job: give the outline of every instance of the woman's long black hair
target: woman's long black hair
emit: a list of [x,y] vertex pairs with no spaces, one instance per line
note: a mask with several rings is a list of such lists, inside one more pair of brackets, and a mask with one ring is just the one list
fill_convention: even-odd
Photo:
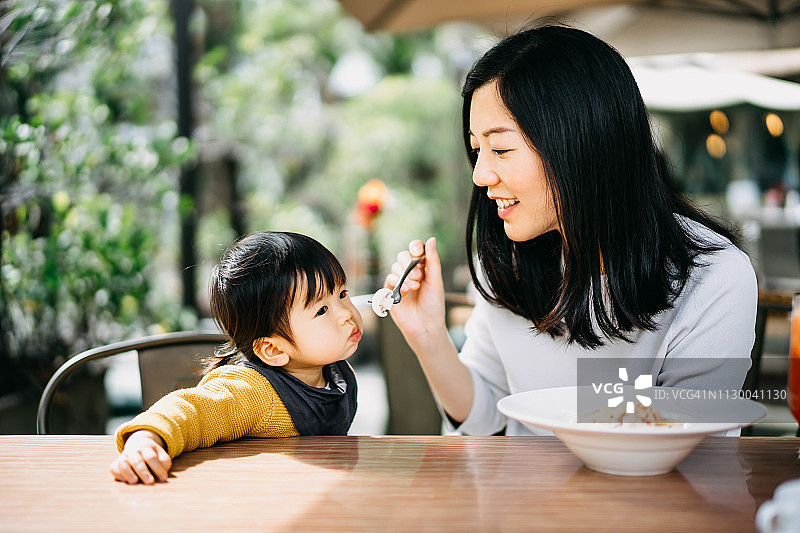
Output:
[[305,306],[346,284],[346,275],[340,263],[328,249],[311,237],[291,232],[258,232],[241,238],[228,249],[212,272],[210,287],[210,304],[212,315],[219,326],[231,339],[205,362],[206,371],[233,362],[237,357],[254,358],[253,343],[258,338],[277,335],[293,343],[289,314],[294,300],[305,290]]
[[[465,146],[473,168],[476,163],[469,139],[470,106],[474,91],[492,81],[497,83],[500,98],[543,163],[560,228],[525,242],[513,242],[506,236],[494,202],[487,197],[486,187],[474,186],[466,229],[467,260],[476,288],[488,299],[532,321],[537,329],[590,348],[603,345],[601,338],[629,340],[627,334],[637,329],[655,329],[654,315],[671,307],[695,268],[703,265],[699,255],[720,250],[723,245],[705,241],[679,222],[676,214],[694,220],[736,243],[734,232],[698,210],[673,188],[668,163],[655,143],[645,105],[629,67],[615,49],[587,32],[563,26],[549,25],[520,32],[501,41],[477,61],[467,76],[463,87],[462,121]],[[473,259],[475,250],[486,280],[479,279]],[[591,325],[594,316],[600,333]],[[607,276],[607,284],[602,283],[603,270]]]

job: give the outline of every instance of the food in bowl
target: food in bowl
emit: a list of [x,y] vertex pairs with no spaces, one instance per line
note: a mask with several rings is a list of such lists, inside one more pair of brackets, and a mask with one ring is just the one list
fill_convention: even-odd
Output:
[[641,402],[636,402],[632,413],[628,413],[625,404],[621,404],[617,406],[598,409],[581,416],[578,420],[582,422],[593,423],[608,423],[613,424],[636,423],[643,423],[648,425],[667,426],[672,426],[679,427],[681,424],[675,420],[664,417],[656,409],[651,406],[644,406]]

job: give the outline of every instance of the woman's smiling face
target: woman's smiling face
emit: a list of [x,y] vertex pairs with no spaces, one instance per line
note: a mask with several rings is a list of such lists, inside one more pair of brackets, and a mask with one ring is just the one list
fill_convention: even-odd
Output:
[[472,149],[477,151],[477,159],[473,172],[473,181],[477,186],[486,187],[488,197],[497,203],[497,214],[503,220],[505,233],[512,241],[523,242],[559,228],[556,211],[548,185],[541,158],[531,147],[517,124],[500,99],[496,82],[492,81],[473,92],[470,108],[470,141]]

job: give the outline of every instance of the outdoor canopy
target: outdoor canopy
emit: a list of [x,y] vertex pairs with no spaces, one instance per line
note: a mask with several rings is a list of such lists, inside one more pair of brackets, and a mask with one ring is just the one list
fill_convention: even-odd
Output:
[[800,110],[800,84],[773,78],[753,73],[713,68],[691,63],[666,64],[658,59],[635,58],[628,61],[647,106],[650,110],[673,111],[677,112],[710,109],[748,103],[762,108],[778,110]]
[[[774,49],[775,45],[798,46],[800,42],[800,0],[435,0],[339,0],[342,6],[363,24],[368,31],[400,32],[425,28],[452,21],[471,21],[489,25],[495,33],[529,19],[548,16],[561,17],[591,31],[617,48],[627,57],[648,109],[677,112],[709,109],[747,103],[767,109],[784,110],[800,110],[800,85],[750,72],[723,69],[684,53],[729,50]],[[657,55],[684,52],[673,57]]]
[[518,18],[551,16],[577,9],[624,4],[698,13],[708,13],[749,19],[773,24],[800,14],[800,0],[434,0],[339,0],[346,10],[361,21],[367,31],[404,31],[431,27],[445,22],[458,20],[490,23],[494,20]]

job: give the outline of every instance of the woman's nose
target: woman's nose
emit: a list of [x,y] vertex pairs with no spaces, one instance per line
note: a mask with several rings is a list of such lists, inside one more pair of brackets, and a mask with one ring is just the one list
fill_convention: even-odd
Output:
[[499,177],[486,159],[479,154],[474,167],[472,177],[473,183],[479,187],[483,187],[493,185],[499,181]]

